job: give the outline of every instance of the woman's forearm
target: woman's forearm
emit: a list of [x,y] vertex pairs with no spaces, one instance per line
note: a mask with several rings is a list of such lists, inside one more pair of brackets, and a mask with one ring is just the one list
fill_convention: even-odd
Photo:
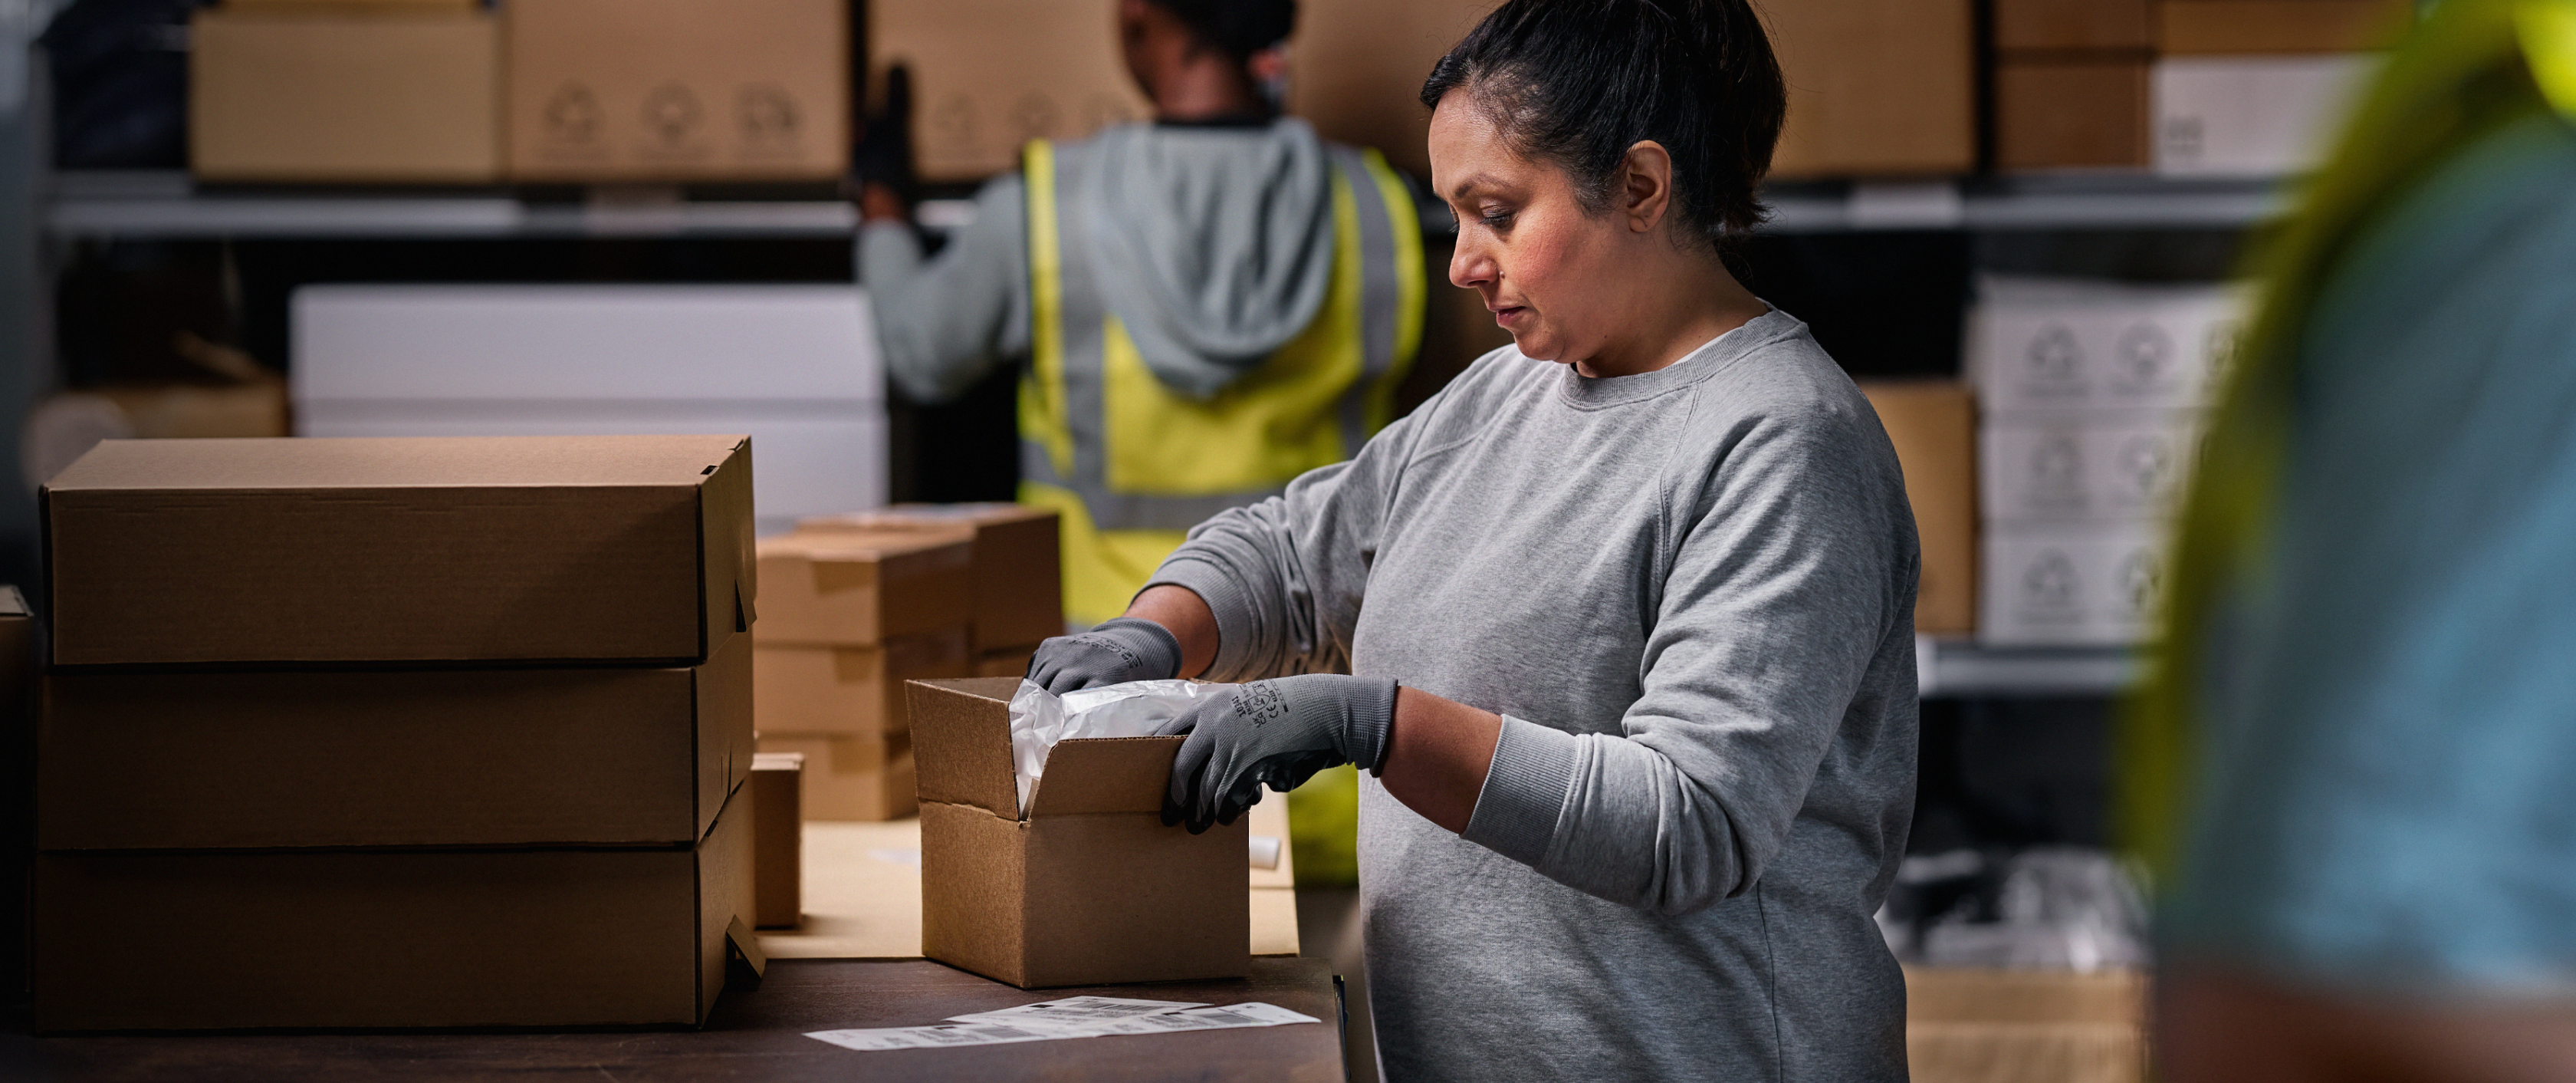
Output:
[[1148,620],[1160,625],[1174,635],[1181,647],[1180,677],[1195,678],[1205,673],[1214,662],[1219,642],[1219,634],[1213,611],[1198,594],[1184,587],[1165,584],[1151,587],[1139,594],[1131,603],[1123,616]]
[[1502,726],[1502,717],[1410,687],[1399,687],[1386,758],[1378,776],[1390,795],[1442,828],[1461,835],[1467,829],[1489,772]]

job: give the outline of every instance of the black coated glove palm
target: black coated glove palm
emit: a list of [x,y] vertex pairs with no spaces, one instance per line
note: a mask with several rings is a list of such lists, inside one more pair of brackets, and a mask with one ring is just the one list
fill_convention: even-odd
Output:
[[1177,678],[1182,653],[1177,637],[1159,624],[1144,619],[1122,617],[1107,621],[1081,634],[1044,640],[1033,656],[1025,678],[1058,695],[1086,688],[1138,680]]
[[1313,673],[1240,685],[1231,696],[1210,697],[1158,729],[1158,735],[1188,734],[1188,739],[1176,757],[1163,815],[1165,824],[1186,823],[1193,834],[1220,823],[1230,825],[1258,800],[1262,784],[1283,793],[1325,768],[1350,761],[1374,773],[1383,762],[1397,697],[1395,680]]

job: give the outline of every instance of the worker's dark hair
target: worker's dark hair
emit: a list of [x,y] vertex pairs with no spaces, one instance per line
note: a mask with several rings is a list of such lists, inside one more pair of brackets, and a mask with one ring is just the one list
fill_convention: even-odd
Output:
[[1203,44],[1224,53],[1239,63],[1246,62],[1256,53],[1285,41],[1293,31],[1297,12],[1295,0],[1147,0],[1177,17]]
[[1625,154],[1637,142],[1654,139],[1672,155],[1675,210],[1687,233],[1715,246],[1765,219],[1756,188],[1768,168],[1785,116],[1785,87],[1770,43],[1747,0],[1509,0],[1487,17],[1434,66],[1421,92],[1422,104],[1435,108],[1446,94],[1462,88],[1516,151],[1529,160],[1554,162],[1568,173],[1585,208],[1597,214],[1609,205]]

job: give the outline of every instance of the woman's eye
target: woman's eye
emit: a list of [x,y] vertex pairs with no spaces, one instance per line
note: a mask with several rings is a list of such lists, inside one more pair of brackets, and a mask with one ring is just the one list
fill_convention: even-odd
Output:
[[1511,211],[1502,209],[1486,209],[1479,214],[1480,220],[1486,227],[1494,229],[1504,229],[1509,227],[1513,216]]

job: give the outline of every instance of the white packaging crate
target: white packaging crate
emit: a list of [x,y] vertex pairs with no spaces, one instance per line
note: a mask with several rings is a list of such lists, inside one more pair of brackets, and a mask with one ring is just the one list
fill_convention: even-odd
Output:
[[1983,541],[1979,641],[1994,646],[2126,646],[2148,640],[2166,581],[2167,526],[2156,521],[2122,524],[2043,524],[1988,525]]
[[2203,411],[2035,412],[1986,419],[1979,431],[1980,512],[1986,522],[2043,521],[2108,522],[2166,519],[2173,513],[2194,460],[2205,419]]
[[2155,171],[2173,177],[2274,177],[2316,169],[2352,105],[2379,68],[2380,54],[2354,54],[2167,57],[2154,64],[2151,90]]
[[2210,404],[2242,329],[2250,293],[2239,285],[2139,285],[2099,281],[1985,276],[1978,281],[1978,301],[1970,313],[1966,362],[1984,414],[1989,417],[2030,410],[2135,409],[2191,409]]

